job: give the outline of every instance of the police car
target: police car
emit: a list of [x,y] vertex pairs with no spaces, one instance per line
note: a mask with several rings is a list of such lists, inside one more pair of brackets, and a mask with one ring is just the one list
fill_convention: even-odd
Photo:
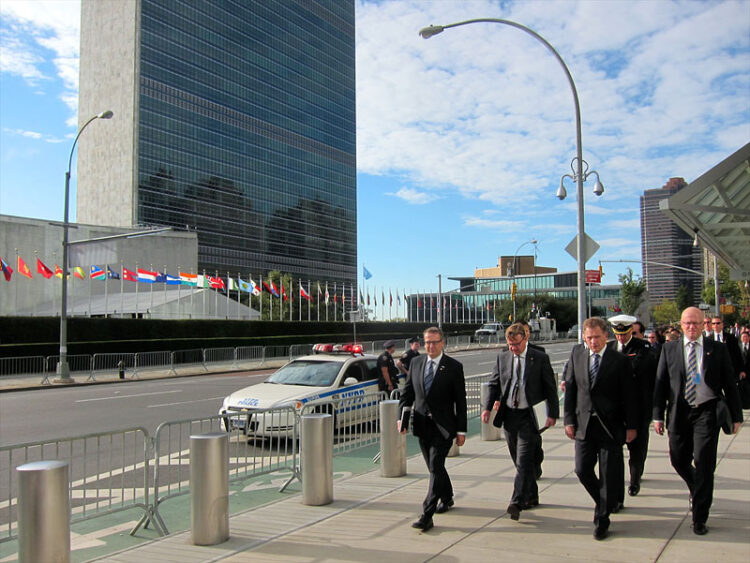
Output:
[[298,358],[286,364],[262,383],[243,388],[225,398],[218,414],[226,415],[224,422],[226,431],[239,430],[249,437],[266,438],[294,437],[295,419],[307,404],[306,412],[314,405],[321,405],[315,409],[321,412],[333,412],[335,430],[355,423],[368,422],[376,419],[379,399],[377,357],[373,355],[364,355],[361,346],[356,344],[339,345],[323,344],[314,346],[314,354]]

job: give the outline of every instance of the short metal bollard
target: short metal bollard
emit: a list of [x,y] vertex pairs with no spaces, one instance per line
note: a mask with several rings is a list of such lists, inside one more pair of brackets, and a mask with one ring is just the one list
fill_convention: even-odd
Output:
[[317,506],[333,503],[333,417],[329,414],[314,413],[301,416],[300,453],[300,460],[302,480],[302,503],[306,505]]
[[[497,411],[491,410],[490,413],[490,419],[488,423],[481,422],[481,441],[494,441],[502,439],[502,433],[501,429],[494,426],[492,422]],[[485,382],[481,386],[480,398],[482,409],[483,411],[489,396],[489,383]]]
[[406,455],[406,436],[398,432],[397,425],[399,409],[399,400],[386,400],[379,403],[380,414],[380,449],[381,455],[380,460],[382,477],[397,477],[404,476],[407,470]]
[[229,465],[228,452],[229,436],[225,431],[190,436],[190,456],[191,536],[193,545],[214,545],[229,540]]
[[20,563],[37,563],[41,562],[68,563],[70,559],[70,510],[68,464],[62,461],[52,460],[29,463],[18,467],[18,554]]

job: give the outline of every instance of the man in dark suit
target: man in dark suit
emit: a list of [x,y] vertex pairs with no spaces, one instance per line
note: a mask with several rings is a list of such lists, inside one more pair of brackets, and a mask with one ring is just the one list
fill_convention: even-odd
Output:
[[[638,411],[631,365],[626,357],[614,350],[607,350],[607,322],[594,316],[583,323],[583,336],[587,346],[577,345],[572,350],[567,371],[564,402],[565,433],[571,439],[575,439],[575,470],[580,482],[595,502],[594,519],[594,538],[601,541],[607,536],[610,523],[610,513],[616,502],[618,481],[622,476],[622,444],[636,439],[638,422]],[[598,461],[599,467],[599,477],[593,471]]]
[[507,510],[513,520],[518,520],[521,510],[539,505],[538,487],[536,482],[537,464],[537,453],[541,446],[541,438],[538,421],[533,410],[534,405],[543,401],[547,401],[547,417],[544,424],[544,428],[553,426],[559,416],[559,406],[554,373],[547,355],[528,346],[528,334],[522,324],[516,323],[506,329],[506,340],[509,350],[503,350],[497,357],[489,383],[489,395],[480,419],[485,423],[489,422],[491,411],[496,400],[500,402],[494,426],[503,425],[509,450],[517,471],[510,503]]
[[739,344],[736,336],[729,331],[724,330],[724,323],[720,316],[714,315],[711,319],[711,324],[713,331],[709,337],[716,341],[725,343],[734,369],[736,378],[739,379],[739,375],[742,369],[742,359]]
[[689,488],[694,534],[703,535],[708,531],[706,523],[712,501],[719,428],[716,416],[716,403],[720,395],[724,393],[732,417],[734,434],[738,431],[742,421],[742,413],[732,364],[725,345],[704,337],[701,331],[704,318],[703,313],[697,307],[689,307],[682,312],[681,321],[684,336],[679,340],[666,343],[663,347],[658,366],[655,386],[653,414],[655,433],[662,435],[665,427],[664,418],[665,409],[667,413],[666,425],[669,437],[670,460],[677,473],[683,478]]
[[[636,438],[627,444],[629,452],[629,466],[630,478],[628,492],[629,496],[635,496],[639,493],[641,480],[647,455],[649,439],[649,429],[653,404],[653,394],[656,370],[656,358],[647,341],[637,337],[635,327],[639,324],[635,316],[623,315],[612,316],[609,320],[616,339],[609,342],[607,347],[626,355],[630,361],[634,375],[639,421]],[[618,501],[615,507],[615,512],[622,508],[624,503],[624,478],[623,486],[619,487]]]
[[[465,382],[462,364],[443,353],[445,343],[442,331],[436,327],[431,327],[424,331],[425,354],[415,357],[411,362],[399,405],[401,410],[410,408],[414,436],[418,437],[421,450],[430,473],[430,481],[428,491],[423,503],[421,516],[411,526],[426,531],[433,527],[433,514],[447,512],[454,504],[452,483],[445,467],[445,460],[454,440],[458,447],[464,444],[467,427],[467,406]],[[406,432],[402,427],[399,419],[399,431]]]

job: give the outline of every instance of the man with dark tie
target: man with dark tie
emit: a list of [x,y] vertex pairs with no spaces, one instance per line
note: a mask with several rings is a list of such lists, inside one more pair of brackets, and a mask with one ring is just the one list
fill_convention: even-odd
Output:
[[[610,514],[617,500],[617,488],[622,486],[622,445],[637,438],[638,411],[631,365],[625,355],[607,348],[607,322],[601,318],[593,317],[586,320],[583,325],[583,336],[587,346],[576,345],[571,352],[566,378],[564,405],[565,434],[571,439],[575,439],[575,471],[581,483],[594,501],[594,538],[601,541],[607,537],[610,524]],[[598,478],[594,470],[598,462]]]
[[726,345],[737,379],[739,379],[739,375],[742,368],[742,362],[738,340],[730,331],[724,331],[724,324],[722,318],[717,315],[711,317],[712,334],[708,337],[718,342],[722,342]]
[[447,512],[454,504],[452,483],[445,467],[445,460],[454,440],[457,446],[464,445],[467,428],[467,404],[463,364],[443,353],[445,343],[442,330],[436,327],[430,327],[423,332],[426,354],[416,356],[411,362],[400,400],[401,416],[398,423],[400,432],[406,432],[400,427],[404,409],[410,409],[413,432],[418,438],[420,447],[430,474],[428,491],[422,506],[422,514],[411,526],[426,531],[433,527],[433,514]]
[[742,421],[742,413],[731,360],[725,345],[703,336],[701,329],[704,319],[703,313],[697,307],[689,307],[681,314],[681,324],[684,335],[682,339],[664,344],[658,365],[654,396],[653,420],[655,432],[662,436],[665,428],[664,415],[666,409],[671,464],[689,488],[694,533],[701,536],[709,532],[706,524],[712,502],[719,429],[716,414],[716,403],[720,395],[724,394],[732,417],[734,433],[738,432]]
[[[628,461],[630,477],[628,491],[629,496],[636,496],[640,491],[640,485],[647,455],[649,439],[649,428],[651,420],[653,394],[656,370],[656,358],[647,341],[636,336],[636,326],[640,324],[635,317],[623,314],[611,317],[609,321],[616,339],[608,343],[608,347],[624,354],[630,360],[635,380],[635,384],[639,422],[636,438],[627,444],[629,455]],[[616,512],[623,508],[624,500],[624,478],[623,486],[619,487],[618,501],[612,511]]]
[[519,519],[521,510],[532,508],[539,504],[537,480],[537,453],[541,447],[541,438],[538,421],[533,410],[534,405],[543,401],[547,402],[547,417],[543,424],[545,428],[553,426],[559,416],[559,407],[555,377],[549,358],[545,353],[528,346],[528,333],[522,323],[515,323],[506,329],[506,340],[509,350],[503,350],[497,357],[489,383],[489,394],[480,419],[485,423],[489,422],[492,408],[496,400],[500,402],[494,426],[503,425],[509,450],[516,469],[513,491],[507,511],[513,521]]

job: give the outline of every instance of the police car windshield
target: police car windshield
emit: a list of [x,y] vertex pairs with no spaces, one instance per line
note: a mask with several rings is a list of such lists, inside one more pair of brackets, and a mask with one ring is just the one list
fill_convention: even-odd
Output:
[[303,360],[291,362],[272,375],[266,382],[277,384],[296,385],[318,387],[326,387],[332,385],[342,365],[338,362],[313,361]]

